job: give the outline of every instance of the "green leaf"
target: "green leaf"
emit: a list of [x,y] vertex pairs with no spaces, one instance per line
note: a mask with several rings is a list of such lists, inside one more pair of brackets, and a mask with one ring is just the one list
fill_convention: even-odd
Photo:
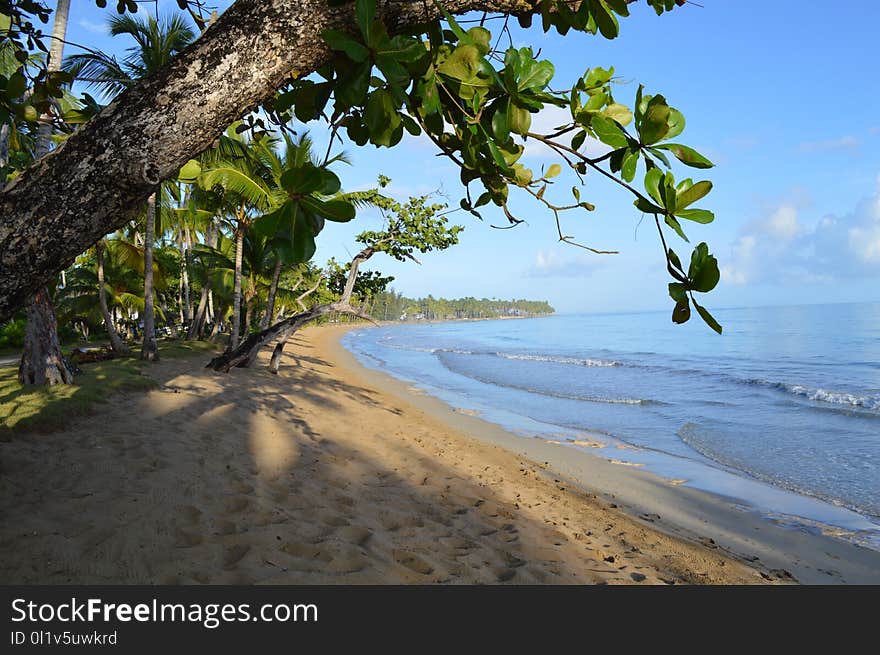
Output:
[[664,177],[663,173],[660,169],[655,167],[647,171],[644,180],[644,185],[646,190],[652,199],[658,203],[661,207],[665,206],[660,190],[660,184]]
[[696,291],[706,293],[710,291],[716,287],[720,279],[720,274],[718,266],[717,259],[709,253],[707,244],[704,242],[698,245],[694,250],[692,254],[688,274],[691,288]]
[[356,19],[361,32],[366,39],[369,36],[371,27],[375,19],[376,11],[376,0],[356,0]]
[[290,194],[309,194],[315,192],[320,189],[324,180],[322,175],[322,171],[310,163],[307,163],[302,166],[288,169],[281,176],[281,186]]
[[356,213],[354,205],[350,202],[343,200],[334,200],[324,201],[312,196],[305,196],[300,201],[305,208],[328,220],[336,222],[347,222],[351,220],[355,217]]
[[615,121],[600,114],[598,114],[592,117],[591,126],[599,140],[606,144],[616,148],[626,146],[628,143],[627,137]]
[[683,163],[689,166],[702,169],[710,168],[715,165],[706,158],[690,147],[679,144],[669,143],[656,146],[658,148],[670,151],[678,159]]
[[16,71],[8,78],[6,89],[6,95],[10,98],[18,98],[24,94],[27,84],[27,79],[21,71]]
[[554,75],[554,67],[552,63],[546,60],[538,62],[533,59],[523,62],[517,85],[519,91],[532,90],[542,90],[547,86]]
[[372,62],[365,61],[340,77],[334,91],[336,100],[346,107],[355,107],[362,104],[369,88],[369,84],[372,67]]
[[674,211],[677,217],[703,224],[711,223],[714,219],[714,215],[711,211],[703,209],[686,209]]
[[329,196],[338,193],[341,188],[341,182],[336,174],[325,168],[319,168],[321,183],[316,192],[325,196]]
[[592,0],[592,14],[601,33],[606,39],[615,39],[619,34],[619,24],[616,17],[613,14],[603,0]]
[[298,203],[293,203],[297,208],[294,215],[293,228],[293,235],[292,254],[295,262],[305,262],[310,260],[316,251],[316,247],[314,237],[314,225],[311,219],[302,209],[298,207]]
[[682,324],[688,321],[691,315],[688,298],[686,296],[677,302],[672,314],[672,321],[677,324]]
[[641,198],[639,198],[634,201],[634,205],[641,211],[647,213],[656,214],[663,213],[663,208],[648,202]]
[[680,211],[689,205],[699,200],[708,194],[713,187],[711,181],[700,181],[688,187],[684,190],[677,193],[677,201],[676,205],[679,209],[678,215]]
[[344,52],[349,58],[358,63],[366,61],[369,56],[369,50],[362,44],[352,39],[348,34],[335,30],[325,30],[322,34],[323,40],[334,50]]
[[562,172],[562,168],[560,164],[554,163],[549,167],[544,175],[545,178],[549,179],[558,176]]
[[507,111],[507,120],[511,132],[522,135],[526,135],[530,129],[532,120],[531,113],[527,110],[520,107],[510,101]]
[[508,122],[508,112],[501,107],[496,105],[496,108],[493,114],[491,122],[492,132],[496,140],[503,143],[507,141],[510,136],[510,128]]
[[675,231],[677,235],[687,242],[689,241],[680,224],[675,217],[667,214],[664,218],[665,223]]
[[674,108],[670,108],[670,113],[668,121],[669,129],[665,137],[667,139],[673,138],[678,135],[684,130],[685,124],[685,119],[682,113]]
[[620,125],[625,126],[631,122],[633,117],[632,112],[625,105],[617,103],[612,103],[605,108],[602,113],[612,119],[618,122]]
[[694,305],[704,322],[713,330],[720,335],[723,333],[723,328],[709,312],[695,301],[694,300]]
[[675,282],[677,283],[669,283],[668,288],[670,297],[677,303],[687,299],[686,288],[684,284]]
[[465,44],[457,47],[437,69],[439,73],[460,81],[470,80],[475,77],[478,71],[481,57],[477,48],[473,45]]
[[483,27],[479,26],[471,27],[467,32],[467,34],[474,46],[476,46],[482,56],[487,55],[491,49],[491,33]]
[[284,227],[291,228],[294,218],[294,210],[297,203],[288,201],[283,204],[276,210],[262,215],[256,218],[251,225],[251,229],[259,236],[269,239],[275,238]]
[[200,163],[196,160],[191,159],[181,168],[178,177],[181,181],[188,182],[193,182],[200,176],[202,171]]
[[657,95],[652,97],[639,129],[641,140],[644,145],[651,145],[663,139],[669,130],[668,121],[670,109],[661,95]]
[[621,171],[621,175],[625,181],[630,182],[634,179],[639,157],[638,151],[627,150],[623,157]]

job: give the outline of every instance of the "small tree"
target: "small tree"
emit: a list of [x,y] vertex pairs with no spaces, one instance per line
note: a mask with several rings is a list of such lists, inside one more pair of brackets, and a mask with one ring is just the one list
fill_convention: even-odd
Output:
[[[330,313],[341,313],[353,315],[374,322],[365,311],[352,305],[351,300],[359,279],[359,267],[377,253],[384,253],[400,261],[410,260],[419,263],[415,254],[447,249],[458,242],[458,236],[464,227],[450,224],[442,211],[447,207],[442,204],[428,204],[429,196],[412,197],[404,204],[383,196],[375,189],[372,202],[380,209],[386,222],[383,230],[362,232],[355,240],[365,247],[354,256],[347,266],[347,275],[338,298],[333,302],[315,305],[250,336],[237,348],[212,359],[207,366],[217,371],[228,372],[232,367],[251,365],[263,347],[273,342],[277,342],[270,364],[270,370],[277,372],[285,343],[298,330],[306,324]],[[317,283],[297,300],[301,301],[317,289],[323,280],[319,279]],[[379,186],[385,186],[390,180],[381,176]]]

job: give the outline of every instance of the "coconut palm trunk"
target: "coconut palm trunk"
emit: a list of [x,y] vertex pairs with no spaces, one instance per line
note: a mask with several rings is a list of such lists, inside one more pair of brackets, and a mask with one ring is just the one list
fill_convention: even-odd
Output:
[[184,295],[185,322],[188,326],[193,318],[191,292],[189,277],[189,266],[190,254],[192,250],[192,238],[189,226],[185,226],[184,231],[184,246],[185,250],[182,254],[182,276]]
[[108,308],[106,293],[104,271],[104,259],[103,255],[105,246],[103,240],[97,242],[96,249],[98,288],[99,301],[102,317],[106,327],[112,350],[118,355],[127,355],[131,353],[117,333],[114,323]]
[[149,197],[147,204],[146,224],[144,238],[144,327],[143,344],[141,354],[141,359],[149,361],[159,361],[159,355],[155,332],[155,315],[153,285],[153,245],[155,228],[156,206],[156,193]]
[[276,261],[271,284],[268,295],[266,312],[261,320],[260,329],[265,330],[271,323],[274,313],[274,306],[282,268],[282,260],[279,255]]
[[244,235],[245,229],[243,223],[239,222],[235,232],[236,246],[235,254],[234,271],[233,311],[232,324],[232,331],[229,344],[229,351],[234,350],[238,345],[240,336],[242,289],[242,275],[243,257]]
[[[19,366],[18,379],[21,384],[72,384],[74,376],[64,361],[57,332],[57,321],[48,288],[44,287],[32,296],[27,307],[27,320],[22,355]],[[60,71],[69,10],[69,0],[59,0],[56,7],[52,42],[46,71]],[[43,114],[38,128],[35,158],[39,159],[50,151],[52,132],[52,116]]]
[[[191,340],[202,337],[206,316],[212,316],[213,314],[211,299],[211,283],[210,272],[209,270],[202,288],[200,300],[194,318],[189,327],[187,338]],[[213,221],[208,226],[206,233],[206,242],[209,247],[215,248],[217,244],[217,228]]]

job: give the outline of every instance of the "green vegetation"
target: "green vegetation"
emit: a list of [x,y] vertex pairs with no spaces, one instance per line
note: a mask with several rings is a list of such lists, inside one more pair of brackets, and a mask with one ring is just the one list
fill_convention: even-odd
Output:
[[376,320],[436,320],[497,318],[539,316],[552,314],[556,310],[546,301],[520,300],[478,299],[472,297],[456,299],[435,298],[430,295],[423,298],[409,298],[397,293],[392,289],[377,294],[369,299],[370,313]]
[[[267,345],[266,334],[283,341],[310,307],[335,305],[353,314],[377,317],[473,318],[551,313],[547,302],[402,298],[387,288],[392,279],[377,272],[358,271],[356,266],[378,252],[402,261],[456,244],[461,226],[447,224],[445,216],[453,211],[480,218],[489,205],[513,227],[520,223],[513,194],[538,203],[554,218],[558,240],[600,255],[614,253],[579,243],[562,226],[567,215],[596,210],[582,195],[588,173],[626,190],[638,212],[652,216],[663,252],[676,324],[690,320],[692,307],[715,332],[722,328],[694,295],[713,291],[719,280],[718,262],[705,243],[698,243],[685,264],[666,238],[689,240],[684,228],[713,222],[713,212],[696,206],[713,189],[710,180],[692,180],[678,170],[711,168],[711,161],[677,140],[685,129],[685,116],[662,96],[638,85],[629,105],[614,95],[621,89],[613,67],[588,67],[575,80],[555,80],[556,67],[532,47],[515,44],[507,23],[515,17],[525,29],[537,18],[544,32],[580,31],[613,40],[631,4],[622,0],[546,1],[459,22],[446,8],[465,11],[469,3],[415,2],[407,11],[424,12],[425,20],[396,21],[397,4],[371,0],[328,0],[324,17],[300,16],[295,2],[291,9],[298,19],[338,27],[320,33],[333,54],[323,53],[315,70],[298,71],[262,94],[263,105],[217,134],[160,137],[166,161],[138,160],[139,179],[119,183],[102,204],[93,190],[85,228],[64,227],[65,240],[80,247],[70,252],[62,246],[45,270],[60,273],[41,294],[39,320],[20,311],[0,327],[0,348],[23,342],[29,367],[38,368],[51,358],[63,370],[53,320],[64,343],[74,330],[84,342],[105,333],[118,355],[142,339],[142,356],[152,360],[155,337],[226,338],[229,354],[244,344]],[[34,160],[78,130],[81,136],[46,164],[51,167],[91,135],[108,115],[100,102],[115,99],[120,107],[171,63],[192,56],[187,43],[234,35],[222,18],[203,37],[207,16],[198,0],[180,0],[181,13],[140,18],[136,2],[119,2],[107,32],[126,43],[121,61],[89,48],[62,59],[68,4],[60,4],[48,61],[47,35],[34,26],[52,13],[38,1],[11,0],[0,5],[0,185],[19,177],[8,195],[26,188]],[[357,146],[395,147],[406,133],[426,136],[459,171],[464,196],[452,211],[423,197],[401,201],[383,196],[384,177],[375,189],[347,194],[340,176],[348,159],[339,149],[343,139]],[[386,223],[357,237],[364,249],[351,263],[316,266],[317,239],[327,222],[348,222],[364,207],[378,208]],[[533,171],[521,163],[527,141],[543,144],[556,161]],[[534,131],[532,117],[549,107],[569,112],[549,134]],[[204,98],[177,95],[175,112],[220,111]],[[11,217],[5,245],[57,239],[58,229],[45,235],[20,234]],[[315,154],[307,132],[317,127],[330,133],[326,152]],[[119,218],[96,218],[108,205],[131,193],[131,207],[116,207]],[[684,0],[645,0],[660,16]],[[108,234],[96,244],[93,235],[81,242],[74,237],[106,224]],[[68,377],[31,372],[23,381],[68,381]],[[209,143],[206,152],[176,151],[177,143]],[[23,216],[38,194],[5,208]],[[559,176],[566,168],[580,184],[560,190]],[[249,30],[266,4],[247,4]],[[241,88],[200,90],[232,99]],[[159,103],[151,102],[142,111],[141,132]],[[147,190],[142,182],[150,165],[160,172]],[[73,95],[83,88],[100,90],[101,98]],[[55,206],[73,207],[80,200],[56,198]],[[605,154],[592,155],[588,143],[606,148]],[[19,285],[6,270],[0,284]],[[78,255],[65,272],[53,267]],[[222,47],[252,48],[248,39]],[[0,305],[15,293],[0,289]],[[41,248],[32,247],[27,257],[43,257]],[[266,77],[253,69],[253,82]]]
[[[18,383],[15,366],[0,367],[0,437],[6,437],[13,431],[36,431],[47,432],[63,428],[73,416],[88,415],[95,405],[113,401],[113,394],[123,391],[147,391],[158,387],[159,383],[148,374],[151,369],[135,356],[81,364],[82,374],[76,376],[76,384],[47,386],[23,386]],[[216,344],[201,342],[186,342],[160,341],[161,358],[201,357],[217,349]]]

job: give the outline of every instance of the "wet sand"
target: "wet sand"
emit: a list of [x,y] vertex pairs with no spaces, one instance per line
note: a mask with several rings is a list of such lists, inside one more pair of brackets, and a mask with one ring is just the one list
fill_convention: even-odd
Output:
[[[223,375],[204,370],[201,358],[163,361],[149,369],[161,387],[147,393],[117,393],[91,416],[73,419],[63,432],[18,434],[0,447],[0,583],[204,583],[208,584],[411,583],[739,584],[802,581],[813,572],[825,582],[851,582],[874,565],[855,557],[863,550],[831,538],[783,530],[764,521],[745,550],[712,535],[727,521],[724,501],[582,453],[535,439],[523,439],[407,389],[407,385],[359,366],[338,343],[342,328],[305,329],[290,345],[279,376],[266,371],[267,352],[254,368]],[[795,565],[802,540],[843,555],[833,575]],[[648,507],[654,495],[674,500],[667,516]],[[771,529],[792,535],[792,544],[760,539]],[[729,509],[740,520],[751,520],[746,513]]]

